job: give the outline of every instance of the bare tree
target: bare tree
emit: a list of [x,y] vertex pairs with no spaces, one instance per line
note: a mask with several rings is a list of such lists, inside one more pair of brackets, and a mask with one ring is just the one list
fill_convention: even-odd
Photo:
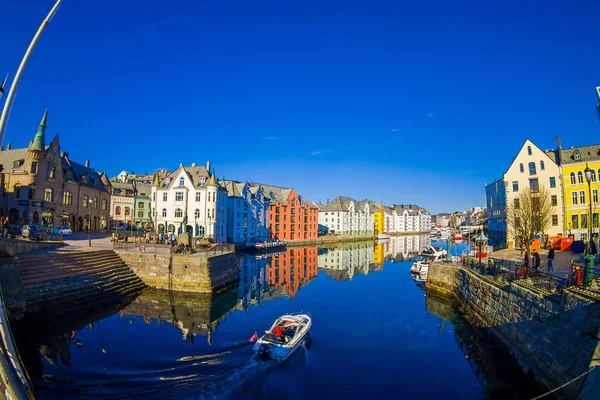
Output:
[[521,245],[525,247],[529,262],[527,266],[527,273],[529,276],[531,266],[530,247],[534,241],[536,235],[545,233],[551,224],[552,207],[550,195],[548,191],[545,187],[541,186],[538,188],[525,188],[518,193],[517,197],[513,199],[513,204],[507,204],[506,211],[506,219],[507,229],[515,239],[519,239]]

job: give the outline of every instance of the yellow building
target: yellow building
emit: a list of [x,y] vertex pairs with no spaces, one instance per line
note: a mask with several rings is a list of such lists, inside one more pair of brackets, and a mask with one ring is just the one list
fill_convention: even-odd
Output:
[[379,265],[384,263],[385,257],[384,244],[382,243],[376,243],[374,247],[374,252],[373,263]]
[[384,214],[383,210],[378,211],[374,212],[374,233],[375,235],[379,234],[384,233]]
[[[592,203],[592,233],[598,234],[598,217],[599,209],[598,192],[600,188],[599,178],[600,174],[600,145],[581,146],[562,149],[559,145],[556,155],[561,168],[562,187],[564,203],[564,234],[569,235],[574,235],[575,240],[587,240],[590,220],[590,196]],[[591,180],[588,184],[585,174],[586,165],[591,169]]]

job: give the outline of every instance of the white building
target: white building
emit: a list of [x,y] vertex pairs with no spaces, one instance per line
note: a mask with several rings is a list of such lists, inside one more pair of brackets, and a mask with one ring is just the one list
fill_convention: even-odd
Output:
[[227,206],[228,196],[226,188],[219,184],[213,172],[210,172],[210,160],[206,166],[198,166],[194,163],[189,167],[180,166],[179,168],[162,179],[156,173],[152,187],[152,209],[156,211],[153,216],[159,233],[166,231],[177,233],[187,232],[196,237],[205,237],[210,238],[217,242],[225,242],[227,238]]
[[374,247],[372,243],[358,243],[348,244],[340,247],[329,249],[325,252],[318,254],[318,268],[323,271],[328,275],[339,281],[351,279],[358,274],[367,274],[375,269],[374,258]]
[[392,210],[394,231],[390,231],[393,232],[400,233],[405,232],[429,232],[431,228],[431,216],[424,208],[414,205],[393,205]]
[[371,202],[367,201],[358,202],[348,197],[339,196],[319,209],[318,218],[318,223],[329,228],[329,232],[337,234],[352,236],[365,236],[374,234],[374,218],[373,213],[376,209],[372,209]]
[[264,195],[264,191],[261,185],[253,184],[248,184],[247,182],[225,181],[225,180],[220,183],[227,190],[228,196],[227,231],[227,240],[229,243],[242,244],[261,242],[268,240],[268,228],[267,224],[269,200]]

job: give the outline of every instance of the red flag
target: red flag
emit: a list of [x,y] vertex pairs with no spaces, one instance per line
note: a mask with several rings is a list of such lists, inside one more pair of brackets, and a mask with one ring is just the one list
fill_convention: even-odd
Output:
[[254,342],[259,339],[258,338],[256,331],[253,336],[247,341],[250,342]]

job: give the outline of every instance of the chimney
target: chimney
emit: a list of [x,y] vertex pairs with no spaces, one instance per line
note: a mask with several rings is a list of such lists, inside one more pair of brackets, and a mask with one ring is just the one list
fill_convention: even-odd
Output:
[[191,165],[191,167],[196,167],[196,163],[194,161]]
[[206,168],[206,169],[210,174],[210,168],[211,164],[210,161],[207,161]]
[[6,149],[7,151],[11,149],[11,145],[12,144],[8,143]]
[[557,136],[556,138],[559,151],[561,148],[561,143],[560,136]]
[[179,165],[180,168],[183,167],[183,163],[180,163],[180,167]]
[[69,156],[69,153],[65,151],[61,152],[63,153],[63,157],[68,160]]
[[89,160],[86,160],[85,165],[86,168],[89,168]]

